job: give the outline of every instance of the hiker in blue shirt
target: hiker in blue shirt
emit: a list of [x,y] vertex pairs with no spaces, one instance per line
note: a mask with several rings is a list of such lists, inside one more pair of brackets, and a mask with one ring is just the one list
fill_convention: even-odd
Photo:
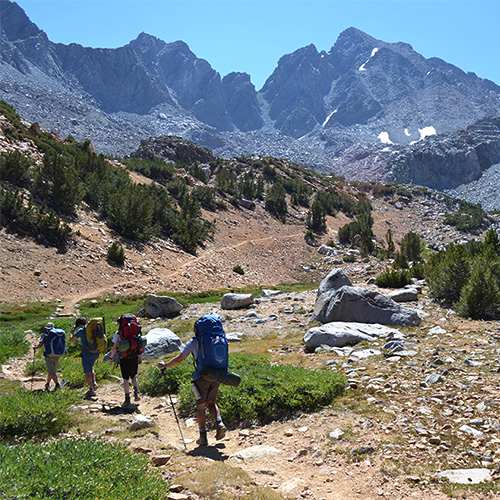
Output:
[[98,387],[95,376],[94,365],[98,358],[100,353],[98,352],[91,352],[89,349],[86,330],[87,320],[83,317],[79,317],[76,321],[71,330],[71,335],[69,341],[73,342],[80,338],[81,342],[81,352],[82,364],[86,382],[89,388],[85,396],[85,399],[90,399],[96,395],[96,391]]
[[55,329],[54,324],[50,322],[44,326],[45,332],[40,339],[39,344],[33,347],[34,351],[44,346],[44,356],[48,374],[45,386],[45,391],[50,392],[50,382],[54,380],[55,390],[62,389],[56,372],[59,359],[66,353],[66,335],[64,331],[59,329]]
[[[197,369],[193,375],[193,391],[195,395],[197,408],[197,419],[200,437],[195,441],[201,446],[207,446],[208,444],[206,425],[206,408],[208,408],[210,414],[216,423],[216,440],[224,439],[227,430],[222,420],[219,408],[215,401],[217,397],[220,384],[220,381],[209,381],[202,379]],[[166,363],[163,361],[158,362],[158,366],[161,370],[175,366],[179,364],[191,354],[197,359],[198,357],[198,338],[195,336],[186,343],[180,354]],[[197,326],[195,322],[195,334],[197,331]]]

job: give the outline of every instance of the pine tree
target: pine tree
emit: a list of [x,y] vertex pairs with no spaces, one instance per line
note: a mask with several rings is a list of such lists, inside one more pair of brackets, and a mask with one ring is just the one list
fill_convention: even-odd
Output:
[[500,317],[500,290],[498,281],[491,269],[489,260],[484,257],[474,259],[469,280],[463,288],[461,292],[459,301],[456,305],[457,312],[462,316],[474,319],[496,319]]

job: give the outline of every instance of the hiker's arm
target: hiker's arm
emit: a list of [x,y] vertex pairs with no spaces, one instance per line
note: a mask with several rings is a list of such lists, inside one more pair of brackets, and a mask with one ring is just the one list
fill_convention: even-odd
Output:
[[117,350],[118,346],[118,341],[116,341],[113,345],[113,347],[110,353],[110,363],[113,364],[114,362],[113,360]]
[[71,330],[71,332],[70,336],[69,341],[72,342],[76,341],[78,337],[75,334],[76,326],[73,326]]
[[166,363],[163,361],[158,362],[158,367],[162,370],[166,368],[174,367],[175,366],[181,363],[187,357],[185,354],[181,353]]
[[45,335],[43,335],[40,339],[38,344],[35,347],[34,345],[34,350],[36,350],[44,346],[45,344]]

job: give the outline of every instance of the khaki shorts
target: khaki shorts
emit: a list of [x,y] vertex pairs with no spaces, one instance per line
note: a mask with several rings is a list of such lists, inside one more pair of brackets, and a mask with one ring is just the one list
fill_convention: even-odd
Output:
[[45,356],[45,361],[48,373],[52,374],[56,373],[57,365],[59,360],[62,356],[63,355],[58,355],[50,354],[52,355]]
[[200,393],[201,397],[195,401],[197,405],[204,404],[208,402],[215,402],[218,394],[218,390],[221,382],[212,382],[204,380],[200,378],[194,381],[194,383],[198,389]]

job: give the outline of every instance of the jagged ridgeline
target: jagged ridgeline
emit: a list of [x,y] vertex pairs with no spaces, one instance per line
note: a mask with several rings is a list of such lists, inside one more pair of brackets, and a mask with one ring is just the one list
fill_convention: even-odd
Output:
[[[326,230],[325,217],[341,211],[352,217],[365,213],[364,220],[373,223],[370,215],[371,207],[364,192],[351,189],[341,180],[321,175],[284,160],[251,156],[227,160],[215,157],[210,150],[178,137],[166,136],[142,141],[140,148],[127,159],[109,158],[95,153],[89,140],[79,144],[70,135],[64,140],[33,125],[26,124],[7,103],[1,101],[2,129],[8,148],[0,157],[1,196],[0,200],[2,223],[12,231],[32,236],[42,243],[64,249],[69,245],[74,235],[69,225],[79,208],[86,207],[93,211],[121,236],[136,241],[145,242],[156,236],[170,238],[186,251],[193,252],[213,234],[215,222],[210,221],[210,212],[225,210],[228,203],[250,209],[260,202],[270,214],[286,223],[290,206],[307,215],[303,219],[312,237]],[[32,154],[26,155],[20,151],[21,144],[27,145]],[[131,179],[131,170],[143,175],[139,181]],[[355,230],[349,233],[347,240],[355,237]],[[373,237],[370,226],[368,236]]]

